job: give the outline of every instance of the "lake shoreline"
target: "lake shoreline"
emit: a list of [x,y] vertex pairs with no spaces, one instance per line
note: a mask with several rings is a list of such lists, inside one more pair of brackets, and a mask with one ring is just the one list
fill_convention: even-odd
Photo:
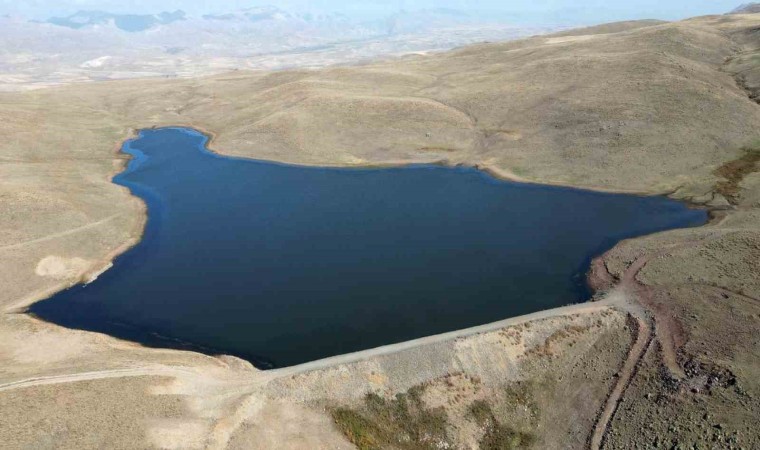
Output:
[[[582,187],[549,184],[527,181],[511,176],[503,171],[479,165],[449,164],[444,161],[432,162],[419,161],[391,162],[382,164],[321,166],[304,164],[295,164],[225,155],[210,148],[217,135],[205,130],[193,127],[171,125],[173,126],[152,127],[140,129],[130,129],[128,137],[122,141],[118,148],[119,156],[128,156],[120,159],[124,161],[114,171],[111,182],[128,191],[132,199],[139,201],[142,220],[135,229],[135,237],[113,250],[92,269],[82,276],[78,283],[71,283],[46,291],[45,296],[27,304],[27,310],[34,302],[46,299],[57,292],[87,281],[92,274],[105,272],[112,264],[114,260],[141,242],[143,238],[148,217],[147,205],[143,199],[135,194],[126,186],[114,182],[115,177],[125,173],[134,156],[124,151],[127,142],[139,138],[142,130],[174,129],[202,135],[204,139],[201,150],[222,158],[237,159],[256,162],[281,164],[286,166],[324,168],[357,169],[403,168],[418,165],[431,165],[450,168],[464,167],[474,169],[497,180],[516,183],[550,187],[557,187],[581,191],[599,192],[613,194],[628,194],[632,193],[606,189],[602,190],[589,189]],[[591,269],[597,260],[605,255],[602,253],[592,257],[588,272],[583,275],[584,281],[591,291],[590,301],[597,291],[590,282]],[[188,346],[183,345],[179,350],[199,351],[211,356],[218,355],[205,346],[192,343]],[[471,329],[500,323],[508,319],[522,317],[520,315],[473,327],[467,327],[457,331],[466,332]],[[675,199],[691,208],[707,209],[702,205]],[[665,196],[661,194],[639,193],[632,194],[645,197]],[[704,225],[710,224],[714,219],[714,215],[709,208],[709,219]],[[396,346],[408,341],[404,341],[381,346],[381,347]],[[550,308],[539,312],[549,312],[558,308]],[[456,333],[456,331],[450,331],[442,334]],[[35,316],[35,320],[45,320]],[[412,339],[416,341],[425,337]],[[252,359],[246,355],[244,359]],[[369,350],[359,350],[364,353]],[[589,303],[585,301],[579,304]]]

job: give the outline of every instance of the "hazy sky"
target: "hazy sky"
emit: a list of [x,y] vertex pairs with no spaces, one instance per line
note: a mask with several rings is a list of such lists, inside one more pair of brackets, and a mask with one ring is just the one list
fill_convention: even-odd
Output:
[[731,10],[744,0],[552,0],[484,0],[474,1],[452,0],[395,0],[385,1],[371,0],[365,1],[347,0],[288,0],[284,1],[228,0],[7,0],[0,0],[0,14],[20,15],[37,18],[46,18],[53,15],[66,15],[81,9],[94,9],[120,13],[151,13],[166,10],[182,9],[193,15],[210,12],[221,12],[253,6],[270,4],[294,11],[336,11],[363,18],[385,15],[402,9],[411,10],[426,8],[444,7],[477,13],[507,15],[526,22],[544,19],[556,20],[566,16],[568,20],[592,22],[636,18],[651,18],[674,19],[699,15],[721,13]]

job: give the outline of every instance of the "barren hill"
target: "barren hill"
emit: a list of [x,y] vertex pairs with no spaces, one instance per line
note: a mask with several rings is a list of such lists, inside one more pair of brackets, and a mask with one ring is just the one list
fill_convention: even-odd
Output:
[[[616,448],[706,445],[753,448],[760,445],[756,424],[760,418],[760,344],[754,337],[760,315],[760,180],[758,176],[760,108],[755,101],[760,84],[758,57],[760,16],[736,15],[698,18],[674,23],[624,23],[503,43],[482,44],[440,54],[317,71],[243,72],[185,80],[134,80],[75,85],[0,96],[0,287],[0,401],[2,442],[9,447],[93,448],[115,443],[122,447],[189,448],[351,448],[487,447],[508,442],[534,448]],[[103,269],[113,257],[139,238],[144,218],[143,205],[109,180],[126,162],[115,150],[133,129],[166,125],[192,125],[213,135],[212,149],[225,154],[303,164],[353,166],[432,162],[474,165],[508,178],[598,189],[669,195],[718,208],[711,224],[700,229],[673,231],[622,243],[595,263],[591,279],[600,292],[598,302],[282,370],[262,373],[231,357],[213,358],[187,352],[142,348],[101,335],[64,329],[19,313],[25,305]]]

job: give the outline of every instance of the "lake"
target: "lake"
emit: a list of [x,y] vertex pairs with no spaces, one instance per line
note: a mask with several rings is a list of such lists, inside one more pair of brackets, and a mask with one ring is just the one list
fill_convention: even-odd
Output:
[[585,300],[591,295],[584,279],[591,259],[621,240],[663,230],[705,224],[708,213],[663,197],[643,197],[502,181],[473,168],[419,165],[397,168],[326,168],[306,167],[219,156],[206,149],[207,137],[184,127],[143,130],[136,139],[125,142],[123,151],[133,156],[126,170],[113,179],[147,202],[148,218],[142,242],[116,259],[112,268],[88,285],[78,285],[30,307],[29,312],[45,320],[73,328],[101,332],[147,345],[237,355],[261,368],[280,367],[468,327]]

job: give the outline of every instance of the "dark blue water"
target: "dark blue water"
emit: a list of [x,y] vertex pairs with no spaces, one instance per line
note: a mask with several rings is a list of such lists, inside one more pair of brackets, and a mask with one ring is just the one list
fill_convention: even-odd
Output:
[[113,179],[147,201],[149,218],[142,242],[116,260],[113,267],[88,286],[77,286],[32,306],[29,311],[43,319],[74,328],[103,332],[149,345],[186,348],[245,357],[260,367],[283,366],[481,324],[588,299],[590,294],[583,280],[591,258],[623,239],[667,229],[705,224],[706,213],[665,198],[619,195],[500,181],[474,169],[421,166],[387,169],[344,169],[300,167],[217,156],[205,150],[206,138],[197,132],[175,128],[142,131],[138,138],[125,144],[124,151],[134,156],[126,171]]

